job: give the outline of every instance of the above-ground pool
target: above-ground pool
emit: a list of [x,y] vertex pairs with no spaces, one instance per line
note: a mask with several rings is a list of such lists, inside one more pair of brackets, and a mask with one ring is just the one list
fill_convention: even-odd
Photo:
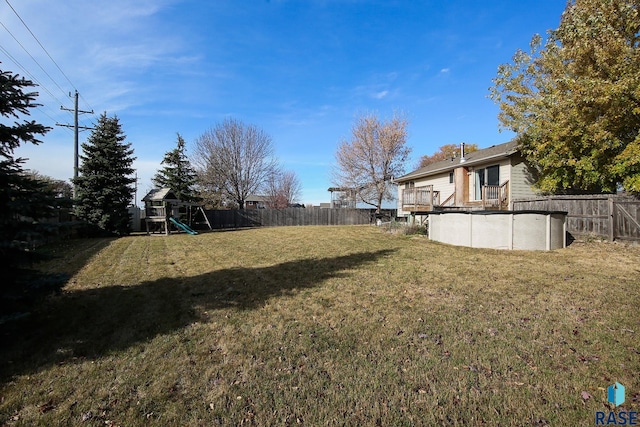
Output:
[[480,248],[525,250],[551,250],[566,247],[566,232],[565,223],[567,212],[553,211],[435,211],[429,213],[429,239],[436,241],[461,246]]

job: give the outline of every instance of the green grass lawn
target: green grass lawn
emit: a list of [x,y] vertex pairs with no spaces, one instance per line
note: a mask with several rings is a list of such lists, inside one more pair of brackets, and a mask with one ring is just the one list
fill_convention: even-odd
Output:
[[261,425],[439,425],[594,426],[596,411],[609,411],[605,388],[617,380],[627,388],[626,402],[616,410],[640,411],[640,248],[608,243],[575,243],[566,249],[547,252],[499,251],[445,246],[420,237],[389,234],[372,226],[344,227],[286,227],[172,236],[136,236],[113,240],[77,241],[49,249],[56,257],[39,268],[50,274],[68,273],[71,277],[62,291],[33,308],[30,315],[0,323],[0,425],[164,426]]

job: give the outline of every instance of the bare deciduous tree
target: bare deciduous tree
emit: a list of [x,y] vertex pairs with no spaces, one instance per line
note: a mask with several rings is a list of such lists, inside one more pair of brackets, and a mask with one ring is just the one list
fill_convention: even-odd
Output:
[[374,114],[367,114],[357,118],[352,128],[352,136],[350,141],[342,141],[336,154],[337,166],[334,171],[334,182],[338,187],[354,189],[363,203],[376,207],[379,213],[383,200],[393,200],[391,178],[404,173],[404,166],[411,150],[406,144],[408,120],[403,116],[396,114],[388,121],[382,121]]
[[301,195],[301,185],[296,173],[293,171],[281,171],[277,170],[270,177],[267,184],[267,202],[269,207],[279,209],[285,208],[298,202]]
[[246,198],[251,194],[258,192],[265,184],[276,168],[277,163],[273,155],[274,149],[271,137],[261,129],[253,125],[246,125],[239,120],[228,118],[205,132],[196,141],[194,163],[201,178],[201,184],[205,186],[212,186],[243,209]]

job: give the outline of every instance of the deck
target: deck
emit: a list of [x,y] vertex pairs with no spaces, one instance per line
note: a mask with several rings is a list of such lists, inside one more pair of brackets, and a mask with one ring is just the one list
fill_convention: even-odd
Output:
[[441,200],[441,195],[440,191],[434,190],[432,185],[403,189],[401,194],[402,210],[414,213],[445,209],[467,209],[490,210],[504,210],[509,208],[509,181],[506,181],[499,185],[486,185],[482,187],[482,199],[475,201],[467,200],[461,205],[455,205],[455,193],[451,194],[445,199]]

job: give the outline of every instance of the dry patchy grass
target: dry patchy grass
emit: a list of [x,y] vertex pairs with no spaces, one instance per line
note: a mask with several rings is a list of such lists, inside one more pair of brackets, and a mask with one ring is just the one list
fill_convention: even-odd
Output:
[[285,227],[166,237],[141,236],[96,242],[94,254],[85,240],[81,254],[65,247],[57,261],[40,267],[47,272],[75,272],[62,292],[35,308],[29,317],[0,324],[3,345],[0,354],[0,425],[159,425],[593,425],[596,410],[608,410],[604,388],[616,380],[627,386],[626,410],[638,410],[640,359],[639,275],[640,248],[606,243],[575,244],[566,249],[549,252],[494,251],[446,246],[418,237],[391,235],[371,227]]

